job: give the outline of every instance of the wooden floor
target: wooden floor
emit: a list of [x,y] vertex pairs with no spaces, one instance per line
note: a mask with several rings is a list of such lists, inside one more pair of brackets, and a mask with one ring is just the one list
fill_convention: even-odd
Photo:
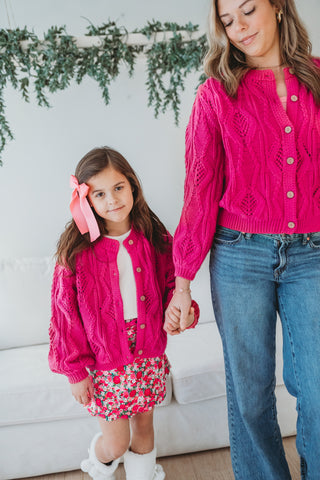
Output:
[[[166,473],[166,480],[234,480],[231,465],[229,449],[224,449],[214,450],[169,457],[161,457],[158,461],[163,467]],[[300,480],[300,469],[299,460],[295,446],[295,437],[290,437],[283,440],[292,477],[292,480]],[[89,480],[91,477],[79,470],[70,472],[39,476],[21,480],[59,480]],[[116,473],[116,480],[125,480],[125,475],[122,463]]]

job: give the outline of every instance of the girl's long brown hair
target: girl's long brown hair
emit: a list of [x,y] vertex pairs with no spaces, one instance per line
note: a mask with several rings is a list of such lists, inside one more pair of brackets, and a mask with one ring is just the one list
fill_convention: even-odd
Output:
[[[78,180],[79,184],[86,183],[90,178],[99,173],[108,167],[111,167],[126,177],[132,187],[133,193],[133,207],[130,213],[131,224],[137,231],[141,231],[158,252],[163,252],[167,249],[168,241],[167,232],[165,227],[154,212],[149,208],[144,198],[142,188],[138,178],[136,174],[125,158],[118,152],[108,147],[94,148],[81,159],[76,168],[75,175]],[[61,265],[68,267],[71,271],[75,272],[75,259],[77,254],[83,250],[91,246],[89,235],[88,233],[82,235],[73,219],[67,225],[58,242],[56,256],[57,262]],[[108,234],[105,221],[92,209],[98,223],[101,235]]]
[[[271,4],[277,7],[277,11],[282,11],[283,13],[279,28],[281,62],[293,68],[295,74],[298,78],[312,93],[317,103],[320,103],[320,69],[316,66],[312,60],[311,51],[311,44],[306,30],[297,12],[295,5],[294,0],[269,0]],[[246,62],[245,55],[230,43],[223,24],[219,18],[217,6],[217,0],[212,0],[211,9],[209,16],[208,35],[209,49],[204,60],[204,66],[205,72],[208,76],[220,80],[229,95],[235,96],[240,82],[244,75],[250,68]]]

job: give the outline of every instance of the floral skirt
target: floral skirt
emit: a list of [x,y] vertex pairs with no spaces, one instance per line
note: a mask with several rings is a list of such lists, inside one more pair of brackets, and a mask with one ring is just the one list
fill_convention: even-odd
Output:
[[[136,414],[150,410],[156,405],[163,401],[166,393],[166,379],[170,368],[168,360],[164,353],[162,356],[153,358],[136,358],[133,363],[109,371],[95,370],[89,372],[92,379],[94,388],[94,398],[87,408],[91,415],[103,417],[108,421],[112,421],[121,418],[130,418]],[[137,326],[136,319],[126,323],[129,346],[132,353],[135,345]]]

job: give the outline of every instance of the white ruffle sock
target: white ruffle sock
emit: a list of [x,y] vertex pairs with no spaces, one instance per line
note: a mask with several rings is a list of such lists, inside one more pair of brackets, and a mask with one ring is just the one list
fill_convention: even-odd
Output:
[[128,450],[124,455],[124,466],[126,474],[126,480],[162,480],[165,478],[165,474],[161,465],[156,464],[156,450],[155,447],[152,451],[146,454],[138,454]]
[[80,466],[82,471],[87,473],[91,476],[93,480],[115,480],[115,476],[114,473],[118,466],[120,459],[113,460],[112,464],[110,466],[106,465],[98,460],[95,453],[95,446],[98,439],[103,433],[97,433],[93,438],[90,444],[89,451],[89,458],[82,461]]

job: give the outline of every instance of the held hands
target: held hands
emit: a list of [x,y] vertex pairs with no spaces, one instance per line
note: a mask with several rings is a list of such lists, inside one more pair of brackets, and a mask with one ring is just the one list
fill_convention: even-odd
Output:
[[73,384],[71,384],[71,388],[72,394],[77,401],[81,404],[85,406],[91,403],[91,401],[93,398],[93,386],[92,382],[91,377],[88,376],[83,380],[77,383]]
[[171,335],[176,335],[180,333],[186,329],[194,323],[194,308],[190,307],[189,313],[187,317],[186,326],[182,329],[181,320],[181,311],[176,308],[178,307],[172,306],[169,313],[170,304],[165,315],[165,322],[163,327],[166,332]]
[[174,294],[165,313],[165,317],[164,330],[171,335],[176,335],[188,328],[194,321],[194,309],[191,305],[191,300],[190,281],[177,277],[176,282],[176,289]]

